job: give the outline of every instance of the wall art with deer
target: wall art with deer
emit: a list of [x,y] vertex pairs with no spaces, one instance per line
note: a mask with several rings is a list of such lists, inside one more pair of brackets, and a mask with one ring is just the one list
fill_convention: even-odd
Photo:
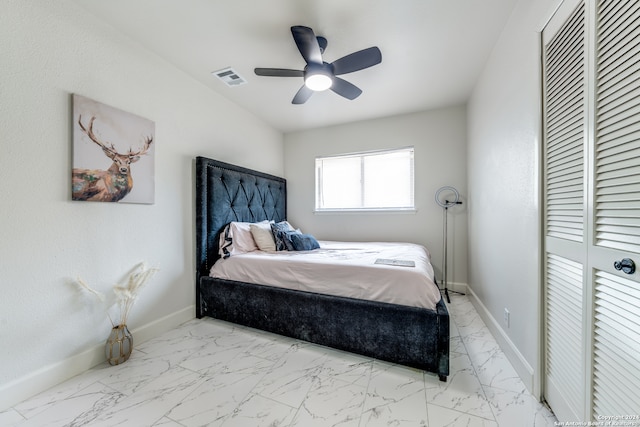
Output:
[[155,122],[78,95],[73,94],[73,159],[72,182],[72,200],[83,201],[140,203],[153,204],[155,188],[154,180]]

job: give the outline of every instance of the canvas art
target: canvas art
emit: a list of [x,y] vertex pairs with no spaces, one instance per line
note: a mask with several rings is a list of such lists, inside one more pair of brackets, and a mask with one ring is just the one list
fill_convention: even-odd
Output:
[[73,95],[73,142],[72,199],[79,201],[134,203],[154,204],[155,186],[154,182],[155,122],[79,95]]

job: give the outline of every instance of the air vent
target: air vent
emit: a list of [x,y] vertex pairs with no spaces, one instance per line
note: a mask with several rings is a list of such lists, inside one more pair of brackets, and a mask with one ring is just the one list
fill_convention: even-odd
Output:
[[246,83],[246,80],[243,78],[235,71],[230,67],[224,69],[212,72],[216,76],[226,84],[231,87],[241,85]]

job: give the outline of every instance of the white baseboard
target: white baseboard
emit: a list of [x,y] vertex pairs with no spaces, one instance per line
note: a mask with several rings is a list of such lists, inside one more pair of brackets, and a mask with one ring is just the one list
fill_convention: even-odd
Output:
[[142,343],[158,336],[186,322],[195,318],[195,304],[165,316],[131,331],[135,335],[136,343]]
[[534,370],[511,340],[498,321],[497,321],[469,286],[466,293],[482,319],[495,338],[504,353],[529,391],[533,394],[534,388]]
[[[7,409],[16,404],[69,379],[101,363],[106,360],[104,344],[100,344],[72,357],[44,367],[4,385],[0,385],[0,412]],[[144,342],[161,334],[185,322],[195,318],[195,305],[192,305],[131,331],[134,336],[136,344]]]

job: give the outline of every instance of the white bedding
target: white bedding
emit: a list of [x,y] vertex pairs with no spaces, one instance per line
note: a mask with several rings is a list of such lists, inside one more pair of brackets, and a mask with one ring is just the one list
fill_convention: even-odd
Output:
[[[440,291],[433,281],[434,273],[429,260],[430,256],[423,246],[406,243],[353,243],[326,241],[320,241],[320,249],[298,252],[280,251],[276,252],[254,251],[218,260],[212,268],[210,276],[218,278],[274,286],[319,293],[433,309],[441,297]],[[415,267],[376,264],[376,259],[415,261]]]

